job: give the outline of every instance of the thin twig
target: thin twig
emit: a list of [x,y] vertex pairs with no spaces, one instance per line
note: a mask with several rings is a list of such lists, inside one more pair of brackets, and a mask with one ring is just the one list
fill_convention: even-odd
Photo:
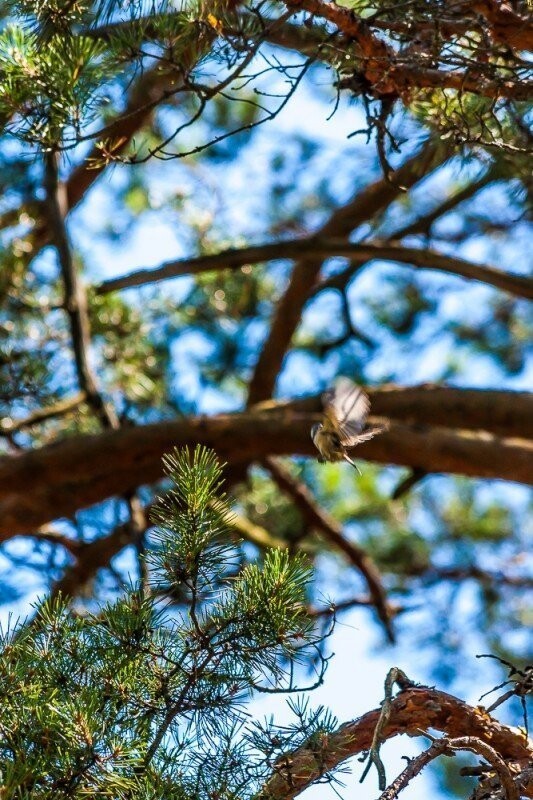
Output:
[[59,401],[49,406],[38,409],[22,419],[16,420],[9,418],[4,418],[0,424],[0,435],[8,435],[57,416],[61,416],[77,408],[85,401],[86,397],[85,392],[80,392],[73,396]]
[[392,691],[395,683],[399,685],[401,690],[413,687],[415,685],[400,668],[394,667],[388,672],[385,681],[385,695],[382,705],[380,714],[374,730],[371,746],[368,755],[368,761],[360,779],[361,784],[367,775],[373,763],[378,773],[378,784],[381,791],[385,790],[386,784],[386,778],[385,769],[380,754],[380,749],[382,741],[383,733],[389,722],[392,711],[392,702],[393,698]]
[[414,758],[410,759],[407,766],[387,788],[383,791],[378,800],[395,800],[400,792],[404,789],[413,778],[417,775],[433,760],[437,758],[446,752],[448,748],[448,739],[442,738],[437,740],[426,750]]
[[51,240],[57,252],[65,292],[64,306],[68,315],[77,376],[80,389],[85,395],[88,403],[95,411],[105,427],[116,429],[119,425],[117,416],[113,408],[105,402],[99,390],[89,361],[90,341],[90,327],[86,292],[79,278],[74,262],[65,223],[68,207],[66,185],[58,180],[58,153],[53,151],[45,154],[45,186],[47,195],[48,221]]

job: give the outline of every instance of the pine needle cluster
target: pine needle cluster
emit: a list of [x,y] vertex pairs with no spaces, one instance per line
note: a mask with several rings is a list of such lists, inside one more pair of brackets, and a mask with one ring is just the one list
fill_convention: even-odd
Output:
[[[177,798],[246,798],[258,792],[282,753],[315,733],[326,732],[336,723],[327,714],[308,711],[306,704],[293,700],[294,724],[280,729],[271,722],[253,722],[244,707],[256,691],[292,692],[296,665],[317,643],[304,610],[305,588],[311,573],[304,561],[277,550],[267,554],[262,565],[251,564],[235,574],[238,548],[228,544],[229,504],[221,489],[222,469],[213,452],[198,446],[194,452],[176,451],[164,460],[171,487],[154,511],[155,543],[149,560],[150,588],[137,588],[96,615],[74,616],[63,599],[43,603],[32,621],[15,627],[4,636],[0,658],[0,778],[2,798]],[[178,613],[168,599],[175,593],[185,598]]]

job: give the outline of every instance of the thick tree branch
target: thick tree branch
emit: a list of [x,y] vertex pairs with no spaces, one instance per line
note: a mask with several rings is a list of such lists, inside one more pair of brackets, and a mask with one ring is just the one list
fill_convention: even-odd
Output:
[[[427,384],[419,386],[403,387],[395,385],[385,385],[379,388],[365,387],[371,401],[372,413],[377,415],[415,423],[473,430],[483,430],[509,438],[533,439],[533,394],[526,392],[508,392],[504,391],[461,389]],[[275,410],[284,406],[302,412],[318,412],[321,408],[321,396],[313,395],[289,401],[270,401],[259,404],[259,408]]]
[[[105,432],[99,435],[70,437],[62,442],[0,460],[0,538],[30,531],[54,519],[74,514],[78,509],[133,490],[140,485],[153,482],[161,477],[161,456],[173,446],[203,444],[211,447],[232,467],[237,467],[275,455],[316,455],[309,434],[311,426],[321,418],[318,414],[300,411],[296,403],[249,410],[242,413],[194,418]],[[357,447],[357,456],[382,463],[408,466],[432,472],[457,473],[475,477],[496,478],[533,484],[533,440],[500,437],[485,431],[454,430],[444,427],[434,427],[422,423],[391,420],[388,432]],[[412,418],[416,411],[411,407],[405,415]],[[513,401],[512,392],[507,398],[510,405]]]
[[331,239],[312,236],[304,239],[293,239],[236,249],[232,248],[215,254],[167,262],[158,268],[139,270],[124,276],[108,280],[97,287],[97,294],[103,294],[119,289],[143,285],[183,275],[197,274],[216,269],[238,269],[244,265],[278,259],[308,258],[318,255],[322,259],[333,257],[347,258],[361,266],[375,260],[380,260],[406,264],[419,268],[446,272],[471,280],[480,281],[521,297],[533,299],[533,279],[521,275],[508,273],[491,266],[473,263],[457,257],[453,257],[428,249],[406,247],[397,242],[385,242],[351,243],[344,240]]
[[[483,76],[470,76],[467,71],[445,70],[425,68],[417,64],[404,63],[390,67],[388,71],[388,81],[382,81],[378,87],[378,93],[384,95],[395,92],[401,95],[418,88],[437,89],[452,89],[460,93],[469,92],[473,94],[495,99],[503,97],[522,102],[528,102],[533,96],[533,81],[502,78],[498,80],[491,80]],[[348,78],[339,82],[339,88],[356,88],[352,79]]]
[[[474,708],[446,693],[424,687],[404,689],[391,703],[389,718],[381,733],[382,740],[387,740],[400,734],[420,735],[425,731],[437,730],[449,737],[473,737],[492,749],[508,764],[524,765],[530,762],[533,754],[531,743],[526,742],[521,731],[507,727],[496,721],[480,708]],[[318,743],[315,735],[312,741],[279,760],[272,777],[264,787],[261,796],[261,800],[291,800],[320,777],[349,758],[371,748],[375,728],[382,712],[377,708],[352,722],[343,724],[334,732],[323,736]],[[528,797],[533,796],[533,785],[525,789]]]
[[343,535],[342,528],[335,519],[328,514],[316,501],[307,487],[301,482],[296,480],[286,468],[276,458],[267,458],[264,463],[282,492],[289,496],[304,518],[312,527],[320,531],[333,547],[344,554],[347,559],[362,575],[366,583],[378,616],[384,626],[389,642],[394,643],[395,639],[392,624],[392,614],[389,608],[386,595],[378,568],[362,547],[355,542],[347,540]]
[[[269,334],[263,345],[249,385],[248,405],[251,405],[272,396],[277,378],[294,333],[300,321],[302,310],[318,277],[323,262],[322,258],[310,257],[296,262],[287,287],[275,310]],[[430,170],[445,159],[447,151],[430,140],[416,155],[406,161],[395,173],[394,182],[382,178],[358,193],[350,202],[335,211],[317,233],[318,237],[346,237],[357,227],[383,210],[401,193],[403,188],[412,186]]]

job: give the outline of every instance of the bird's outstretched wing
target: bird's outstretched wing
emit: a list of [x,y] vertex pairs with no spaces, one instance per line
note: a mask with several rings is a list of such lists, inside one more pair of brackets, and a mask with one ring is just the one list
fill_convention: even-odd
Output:
[[351,441],[355,444],[364,427],[370,406],[369,400],[364,391],[347,378],[339,378],[334,388],[327,390],[322,397],[324,408],[325,423],[338,434],[343,445],[350,446]]

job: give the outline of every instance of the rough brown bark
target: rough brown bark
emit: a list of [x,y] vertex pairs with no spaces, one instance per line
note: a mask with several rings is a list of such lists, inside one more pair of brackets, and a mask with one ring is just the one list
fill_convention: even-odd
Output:
[[[79,509],[161,478],[161,455],[176,445],[205,444],[214,448],[222,459],[236,467],[273,455],[316,455],[308,431],[319,418],[317,413],[305,409],[305,404],[319,408],[319,398],[292,404],[268,403],[243,413],[194,418],[108,432],[92,436],[75,436],[53,445],[2,459],[0,463],[0,536],[4,538],[29,531],[57,518],[72,515]],[[373,393],[375,411],[396,401],[403,421],[391,414],[390,430],[357,448],[355,456],[387,464],[405,465],[431,472],[455,473],[484,478],[497,478],[533,484],[533,441],[525,438],[507,438],[487,429],[477,431],[494,417],[504,427],[505,405],[515,413],[518,407],[525,413],[529,407],[529,422],[524,427],[522,437],[531,426],[531,395],[493,392],[493,408],[480,392],[470,392],[469,401],[461,398],[461,390],[450,390],[448,425],[467,408],[472,430],[455,430],[426,423],[421,397],[430,397],[426,416],[441,419],[446,416],[444,403],[438,404],[428,391],[418,389],[420,412],[406,402],[406,396],[396,392]],[[478,406],[480,410],[477,425],[475,410]]]
[[[531,760],[533,753],[531,744],[518,729],[509,728],[496,721],[480,707],[473,708],[452,695],[425,687],[417,687],[404,690],[392,701],[390,718],[382,733],[383,741],[401,734],[419,735],[424,731],[439,731],[450,737],[475,737],[489,745],[506,761],[524,768]],[[261,800],[292,800],[319,777],[347,759],[370,748],[375,728],[380,716],[380,710],[376,709],[322,737],[313,737],[313,741],[304,745],[285,758],[280,759],[274,774],[263,790]],[[533,785],[525,789],[528,797],[533,797]]]
[[[389,384],[377,388],[365,387],[370,399],[373,414],[416,423],[462,429],[482,430],[508,438],[514,437],[533,440],[533,394],[526,392],[516,392],[454,388],[428,384],[406,387]],[[290,401],[274,401],[261,403],[259,407],[274,409],[287,406],[295,411],[306,412],[318,412],[321,408],[320,396],[314,395]]]
[[[361,61],[361,71],[371,87],[374,96],[389,97],[406,97],[411,89],[426,88],[449,88],[462,92],[468,91],[478,95],[494,98],[504,97],[527,101],[533,94],[533,82],[511,78],[491,79],[479,74],[475,75],[469,74],[469,70],[449,70],[427,67],[423,63],[411,62],[408,57],[387,44],[372,31],[371,24],[359,17],[350,9],[325,0],[285,0],[285,5],[293,11],[305,11],[318,18],[322,18],[335,25],[348,41],[353,41],[357,48],[355,54]],[[530,18],[522,17],[511,11],[507,13],[492,0],[479,0],[479,9],[491,25],[491,33],[496,41],[511,44],[511,40],[516,47],[528,48],[533,38],[533,26]],[[350,79],[340,85],[350,87]],[[477,4],[473,3],[469,5],[474,12]]]

